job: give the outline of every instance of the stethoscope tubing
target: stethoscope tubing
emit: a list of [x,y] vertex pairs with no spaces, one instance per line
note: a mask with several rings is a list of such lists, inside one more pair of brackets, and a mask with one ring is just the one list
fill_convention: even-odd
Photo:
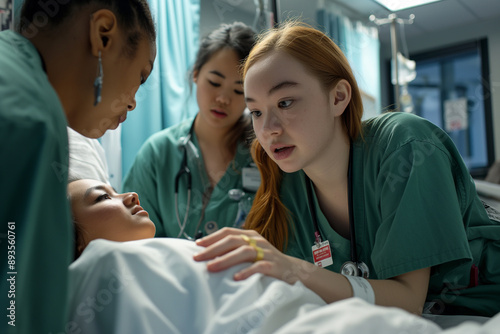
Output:
[[348,199],[349,221],[350,247],[351,261],[357,265],[358,265],[359,260],[357,252],[356,243],[356,237],[354,220],[353,199],[352,171],[353,149],[353,144],[350,140],[349,158],[348,169]]
[[[187,151],[186,144],[190,139],[190,134],[189,134],[183,146],[183,156],[180,168],[175,178],[174,185],[175,210],[176,216],[180,231],[177,238],[180,238],[183,234],[189,239],[188,235],[184,232],[186,227],[189,211],[190,206],[191,190],[191,172],[187,165]],[[178,190],[180,177],[186,173],[187,181],[187,205],[183,223],[181,225],[181,222],[178,207]]]
[[174,198],[175,196],[175,209],[177,221],[180,229],[180,231],[177,237],[178,238],[179,238],[184,234],[184,235],[187,239],[191,239],[190,238],[184,231],[187,223],[187,220],[189,212],[190,199],[191,195],[191,189],[188,189],[187,194],[187,206],[185,216],[183,222],[181,226],[178,205],[178,193],[176,192]]
[[[187,136],[182,141],[180,145],[183,150],[183,156],[179,170],[175,177],[174,186],[175,209],[176,215],[177,220],[180,231],[177,237],[178,238],[184,235],[185,238],[192,241],[202,236],[202,234],[199,229],[204,216],[204,212],[207,204],[208,204],[208,200],[204,194],[203,201],[202,213],[195,230],[197,235],[194,238],[189,236],[185,231],[187,224],[189,213],[191,195],[192,187],[192,178],[191,171],[188,166],[187,161],[187,148],[188,144],[191,140],[193,134],[196,116],[192,123]],[[183,174],[186,174],[187,180],[187,205],[183,222],[181,222],[178,206],[178,191],[180,179]]]
[[[350,251],[351,261],[355,268],[359,269],[361,271],[361,267],[367,267],[364,263],[359,261],[356,245],[356,238],[354,222],[353,197],[352,173],[353,157],[353,144],[351,139],[350,141],[348,171],[348,200],[349,222]],[[315,208],[314,206],[311,182],[308,176],[304,173],[305,177],[306,187],[309,208],[315,231],[315,243],[318,245],[323,240],[319,226]],[[368,275],[368,271],[366,268],[366,273],[360,272],[362,276]]]

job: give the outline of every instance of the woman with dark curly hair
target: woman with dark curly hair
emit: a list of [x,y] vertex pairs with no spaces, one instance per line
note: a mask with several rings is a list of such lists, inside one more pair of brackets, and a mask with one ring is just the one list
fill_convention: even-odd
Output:
[[147,78],[151,72],[156,54],[156,32],[147,0],[93,0],[49,1],[27,0],[23,5],[18,32],[7,30],[0,33],[0,134],[2,162],[0,166],[0,235],[13,235],[8,249],[6,243],[2,242],[1,261],[2,278],[0,283],[2,298],[1,307],[7,314],[0,326],[0,333],[59,333],[68,331],[66,313],[68,266],[72,258],[72,237],[70,211],[66,196],[68,157],[67,125],[86,137],[99,138],[106,130],[116,128],[136,106],[135,95],[139,87]]

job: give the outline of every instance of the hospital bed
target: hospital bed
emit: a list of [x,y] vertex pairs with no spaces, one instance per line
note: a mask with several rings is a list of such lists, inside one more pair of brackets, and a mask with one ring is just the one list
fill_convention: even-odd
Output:
[[192,255],[201,249],[189,240],[166,238],[155,238],[121,243],[99,239],[91,242],[80,258],[70,266],[70,316],[67,328],[71,328],[73,333],[231,333],[319,333],[450,333],[459,334],[482,333],[499,333],[500,323],[500,314],[493,318],[473,317],[433,316],[419,317],[399,309],[371,305],[358,298],[352,298],[327,305],[314,293],[299,282],[293,285],[259,274],[242,281],[233,281],[233,275],[247,264],[243,264],[219,273],[207,273],[206,264],[193,261]]
[[494,183],[488,182],[481,180],[474,180],[476,187],[477,192],[480,198],[486,203],[490,205],[496,209],[496,210],[500,211],[500,185]]

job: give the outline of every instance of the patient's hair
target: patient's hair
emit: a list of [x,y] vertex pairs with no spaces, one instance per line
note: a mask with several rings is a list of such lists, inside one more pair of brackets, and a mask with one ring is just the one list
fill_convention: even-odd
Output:
[[[81,245],[84,245],[84,240],[83,235],[85,232],[84,230],[76,220],[74,216],[72,209],[71,212],[71,218],[73,230],[74,244],[74,248],[73,250],[74,256],[73,260],[77,260],[83,251],[83,248],[80,248]],[[83,179],[84,178],[74,175],[68,177],[68,185],[73,182]],[[72,199],[68,191],[67,195],[67,199],[70,206],[72,205]]]
[[74,260],[78,259],[79,257],[82,253],[84,248],[79,246],[85,245],[84,244],[84,240],[83,235],[85,232],[78,222],[75,220],[73,216],[72,215],[72,220],[74,231]]
[[21,32],[25,32],[30,31],[30,34],[43,29],[51,29],[68,20],[75,15],[81,15],[81,9],[87,6],[91,6],[93,12],[102,9],[110,9],[115,15],[119,25],[127,34],[128,42],[127,40],[125,51],[128,56],[134,57],[139,43],[143,38],[148,38],[150,43],[155,43],[156,39],[156,31],[147,0],[75,0],[65,1],[61,4],[55,1],[51,3],[47,1],[33,0],[25,0],[21,12],[21,18],[18,29]]
[[[209,61],[214,54],[223,49],[231,49],[235,51],[242,63],[248,55],[255,42],[255,31],[250,27],[241,22],[234,22],[230,24],[221,24],[219,28],[213,31],[202,39],[196,57],[193,67],[190,73],[191,80],[195,72],[199,72],[204,65]],[[238,141],[246,142],[249,136],[252,132],[251,120],[248,115],[243,114],[234,126],[229,135],[228,141],[230,146],[236,146]]]
[[[272,29],[258,38],[258,41],[250,53],[243,67],[243,76],[245,76],[250,67],[273,52],[283,52],[291,56],[298,61],[314,76],[320,81],[325,94],[335,87],[338,82],[343,79],[350,84],[352,91],[351,99],[342,116],[346,132],[351,139],[355,139],[361,135],[362,127],[361,121],[363,109],[360,91],[348,61],[338,46],[328,37],[323,33],[300,22],[286,22],[278,28]],[[267,154],[255,138],[251,149],[253,158],[261,172],[261,184],[256,194],[254,202],[245,223],[245,228],[256,230],[280,250],[285,250],[288,237],[288,225],[289,215],[279,196],[282,172],[278,166]]]

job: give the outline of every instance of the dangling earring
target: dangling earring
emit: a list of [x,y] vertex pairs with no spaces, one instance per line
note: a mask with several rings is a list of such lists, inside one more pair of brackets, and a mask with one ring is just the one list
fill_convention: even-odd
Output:
[[94,82],[94,91],[95,99],[94,106],[101,102],[101,93],[103,81],[103,71],[102,66],[101,51],[99,51],[98,62],[98,74]]

